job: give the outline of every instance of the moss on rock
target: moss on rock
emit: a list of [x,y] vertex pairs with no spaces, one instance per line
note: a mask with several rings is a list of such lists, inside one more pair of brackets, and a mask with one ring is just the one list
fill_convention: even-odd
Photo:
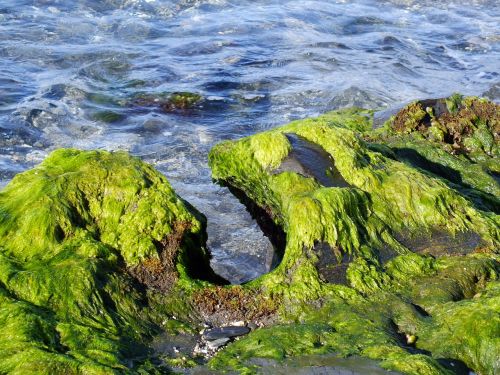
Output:
[[[0,328],[2,335],[0,346],[0,373],[111,373],[131,370],[128,358],[139,358],[147,353],[147,341],[175,311],[167,307],[169,303],[184,306],[184,316],[193,310],[181,302],[183,286],[204,285],[197,278],[214,276],[208,266],[208,256],[204,248],[204,218],[177,196],[165,178],[150,166],[122,152],[82,151],[71,150],[56,150],[38,167],[16,176],[0,194]],[[154,263],[158,268],[148,268]]]
[[[417,103],[409,106],[392,119],[394,127],[370,131],[373,112],[353,109],[335,112],[313,119],[300,120],[279,128],[235,141],[226,141],[214,147],[208,156],[213,178],[236,188],[267,212],[286,233],[286,245],[282,261],[275,270],[249,283],[245,288],[260,288],[261,293],[282,301],[278,314],[281,324],[256,331],[220,352],[210,363],[220,370],[229,365],[241,371],[256,371],[247,361],[253,357],[280,359],[289,356],[333,352],[343,356],[357,354],[382,361],[384,367],[412,374],[452,374],[450,360],[456,360],[483,374],[492,374],[498,371],[498,362],[493,358],[499,347],[495,323],[482,320],[500,306],[496,285],[499,271],[500,219],[494,208],[499,197],[498,186],[478,159],[463,157],[447,150],[439,141],[427,135],[424,121],[431,111]],[[454,97],[442,103],[449,116],[445,131],[458,130],[451,122],[460,123],[466,112],[474,111],[474,126],[495,130],[498,108],[484,100]],[[319,177],[305,171],[300,158],[292,159],[295,145],[290,142],[290,133],[326,151],[331,164],[323,173],[338,173],[347,184],[340,186],[324,186]],[[444,169],[453,164],[463,179],[455,183],[409,162],[397,147],[403,142],[409,143],[411,148],[424,147],[433,155],[432,162]],[[324,249],[333,252],[329,259],[345,272],[345,277],[330,280],[344,280],[345,286],[324,278]],[[471,312],[479,306],[480,297],[485,299],[485,310],[475,317]],[[498,161],[498,155],[490,152],[487,156]],[[474,132],[462,133],[463,138],[473,136]]]
[[[380,361],[383,367],[411,374],[453,374],[458,364],[488,375],[499,371],[500,252],[500,191],[495,176],[498,160],[498,107],[483,99],[456,97],[413,103],[388,121],[384,128],[372,130],[374,112],[353,108],[299,121],[240,140],[223,142],[212,149],[208,158],[214,178],[227,185],[264,217],[271,237],[284,246],[281,263],[271,272],[242,286],[224,286],[209,268],[203,216],[175,194],[165,178],[150,166],[122,152],[58,150],[37,167],[16,177],[0,194],[0,327],[4,339],[0,344],[0,373],[153,373],[168,371],[150,359],[149,339],[160,330],[171,328],[193,333],[202,319],[219,326],[241,319],[266,325],[222,349],[208,364],[214,369],[250,373],[258,371],[254,357],[282,360],[287,357],[333,353],[340,356],[359,355]],[[194,364],[190,356],[163,360],[169,364]],[[188,95],[176,108],[198,101]],[[151,105],[148,99],[135,105]]]

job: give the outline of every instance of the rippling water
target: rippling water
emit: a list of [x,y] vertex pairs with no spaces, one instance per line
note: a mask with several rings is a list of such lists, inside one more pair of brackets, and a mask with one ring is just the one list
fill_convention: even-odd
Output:
[[[125,149],[153,164],[167,176],[180,194],[208,216],[209,245],[214,257],[212,264],[219,273],[234,282],[247,281],[267,271],[273,248],[240,203],[227,190],[212,183],[207,163],[207,152],[216,142],[252,134],[292,120],[351,105],[380,108],[417,98],[445,96],[455,91],[478,95],[485,92],[498,101],[500,42],[499,26],[500,7],[497,1],[364,0],[344,1],[108,0],[0,0],[0,186],[5,185],[12,176],[40,162],[50,150],[61,147]],[[202,95],[203,99],[193,110],[165,113],[156,107],[138,108],[127,104],[138,94],[157,94],[187,90]]]

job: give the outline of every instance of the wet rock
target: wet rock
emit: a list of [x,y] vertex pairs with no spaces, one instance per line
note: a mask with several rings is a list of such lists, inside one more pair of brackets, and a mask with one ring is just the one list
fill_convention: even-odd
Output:
[[143,125],[144,130],[151,133],[156,134],[162,133],[161,132],[165,126],[165,122],[159,119],[152,118],[145,121]]
[[282,162],[280,166],[271,173],[276,174],[287,171],[297,173],[305,177],[310,177],[315,179],[322,185],[326,187],[348,187],[349,185],[335,167],[332,157],[323,149],[319,146],[293,133],[288,133],[286,136],[291,144],[292,148],[288,155]]
[[247,326],[250,330],[254,330],[258,328],[258,325],[252,322],[249,322],[247,325]]
[[367,91],[361,89],[355,86],[353,86],[346,89],[337,95],[328,103],[328,107],[334,109],[349,107],[372,108],[379,108],[385,104],[386,104],[385,100]]
[[105,111],[101,111],[93,113],[91,117],[94,121],[98,121],[106,123],[113,123],[121,121],[125,119],[126,118],[124,115],[114,111],[106,110]]
[[244,335],[250,332],[250,328],[243,326],[226,326],[228,327],[214,328],[207,330],[203,333],[203,338],[208,341],[213,340],[224,338],[228,338],[240,336]]
[[322,242],[317,244],[312,248],[318,257],[318,262],[316,263],[316,267],[322,279],[329,283],[342,284],[347,284],[346,272],[350,262],[351,262],[352,258],[349,254],[341,251],[337,248],[332,248],[328,243]]
[[453,255],[465,255],[471,253],[485,245],[481,238],[477,233],[469,231],[465,232],[459,232],[454,235],[448,231],[435,229],[429,232],[418,235],[405,232],[400,233],[395,235],[399,242],[412,251],[419,253],[431,255],[437,257]]
[[[161,309],[165,316],[182,314],[183,319],[191,315],[193,309],[184,303],[185,295],[180,296],[170,290],[180,280],[189,285],[195,277],[210,272],[208,254],[202,244],[204,233],[202,216],[176,194],[164,176],[149,165],[124,152],[88,151],[61,149],[51,153],[43,162],[32,170],[17,175],[0,193],[0,277],[3,281],[0,286],[1,319],[0,332],[12,338],[4,343],[4,352],[0,353],[1,372],[41,373],[73,373],[79,365],[95,373],[104,371],[98,359],[104,356],[119,367],[127,364],[121,353],[132,348],[131,356],[141,356],[161,321],[152,314],[146,313],[147,309]],[[86,357],[77,360],[61,352],[60,336],[67,351],[87,351]],[[172,309],[157,301],[159,293],[171,299],[173,305],[184,307]],[[22,346],[26,351],[13,350]]]
[[245,322],[241,320],[239,321],[234,321],[229,323],[228,326],[245,326]]
[[375,112],[373,116],[373,128],[376,129],[382,127],[386,121],[388,121],[391,117],[395,115],[402,109],[401,105],[396,107],[390,108],[388,109]]
[[182,113],[193,108],[201,102],[202,98],[199,94],[187,92],[175,92],[173,93],[141,93],[136,95],[129,101],[129,105],[136,107],[155,107],[160,109],[166,113]]
[[[442,164],[442,153],[456,161],[459,157],[441,149],[442,144],[425,138],[419,129],[425,130],[427,118],[459,114],[463,107],[479,105],[476,109],[494,117],[487,102],[454,98],[447,102],[421,101],[419,111],[398,116],[399,125],[408,125],[412,134],[388,128],[373,131],[365,124],[367,111],[338,111],[315,118],[298,121],[239,140],[223,142],[212,149],[209,159],[213,177],[237,188],[256,204],[272,213],[272,220],[286,232],[285,254],[276,270],[251,283],[285,308],[275,312],[285,321],[300,322],[263,327],[236,341],[211,359],[212,368],[224,370],[229,366],[247,369],[246,362],[265,353],[266,358],[280,359],[308,354],[335,352],[347,356],[359,354],[383,361],[383,367],[413,374],[416,368],[424,374],[447,373],[436,358],[456,357],[478,372],[490,373],[496,364],[489,352],[495,345],[493,311],[498,310],[499,283],[497,254],[499,247],[498,216],[476,207],[469,195],[459,193],[456,185],[446,183],[444,179],[423,169],[400,161],[390,142],[397,140],[407,147],[423,142],[430,149],[440,151],[434,163]],[[328,150],[342,176],[349,177],[350,187],[341,189],[323,188],[332,184],[325,175],[332,162],[323,150]],[[453,167],[461,169],[474,169],[474,162],[464,157]],[[405,230],[414,236],[401,240],[397,234]],[[419,352],[410,352],[407,348],[417,340]],[[428,233],[431,242],[422,241],[417,234]],[[374,142],[386,147],[385,153],[371,146]],[[394,340],[400,332],[408,332],[410,336]],[[430,231],[429,227],[441,230],[446,234]],[[486,293],[472,299],[479,292]]]
[[495,83],[486,91],[481,95],[484,97],[486,97],[493,101],[497,102],[500,101],[500,83]]
[[391,125],[395,132],[402,134],[417,132],[427,139],[443,144],[444,149],[453,154],[468,154],[481,160],[485,158],[494,156],[497,152],[500,139],[500,105],[485,99],[473,97],[463,97],[457,93],[447,98],[422,100],[411,103],[396,114]]
[[218,349],[219,348],[227,344],[230,340],[230,338],[228,337],[223,337],[211,341],[207,341],[207,347],[212,350]]

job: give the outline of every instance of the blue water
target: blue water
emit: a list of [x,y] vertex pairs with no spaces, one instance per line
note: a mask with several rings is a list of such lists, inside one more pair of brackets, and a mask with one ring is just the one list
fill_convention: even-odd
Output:
[[[210,248],[214,256],[212,263],[217,272],[237,283],[251,279],[269,269],[272,247],[238,201],[226,190],[212,183],[207,163],[207,152],[218,141],[252,134],[292,120],[351,105],[379,108],[389,107],[417,98],[442,97],[455,91],[478,95],[487,92],[498,101],[500,56],[500,6],[497,1],[362,0],[358,1],[235,1],[85,0],[0,0],[0,186],[6,184],[13,175],[38,163],[53,149],[63,147],[125,149],[153,164],[167,176],[179,193],[207,215]],[[158,108],[139,109],[129,105],[131,97],[140,93],[190,91],[204,96],[195,110],[178,113],[164,113]],[[120,117],[110,124],[99,120],[95,114],[110,110]]]

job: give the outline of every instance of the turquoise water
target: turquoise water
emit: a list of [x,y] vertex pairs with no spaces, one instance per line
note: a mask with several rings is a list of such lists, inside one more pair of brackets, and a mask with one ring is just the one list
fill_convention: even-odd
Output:
[[[273,247],[240,203],[227,190],[212,183],[207,163],[207,154],[212,145],[224,139],[238,138],[300,118],[316,115],[328,110],[354,105],[376,108],[386,108],[417,98],[442,97],[455,91],[478,95],[486,93],[498,100],[500,41],[498,30],[500,7],[496,1],[412,1],[408,0],[318,1],[267,1],[51,0],[1,0],[0,8],[0,185],[5,185],[13,175],[38,163],[53,149],[63,147],[125,149],[153,164],[166,175],[180,194],[208,216],[209,246],[215,271],[236,283],[254,278],[270,269]],[[156,95],[178,91],[197,93],[203,98],[193,109],[166,113],[157,106],[133,106],[133,98],[140,94]]]

